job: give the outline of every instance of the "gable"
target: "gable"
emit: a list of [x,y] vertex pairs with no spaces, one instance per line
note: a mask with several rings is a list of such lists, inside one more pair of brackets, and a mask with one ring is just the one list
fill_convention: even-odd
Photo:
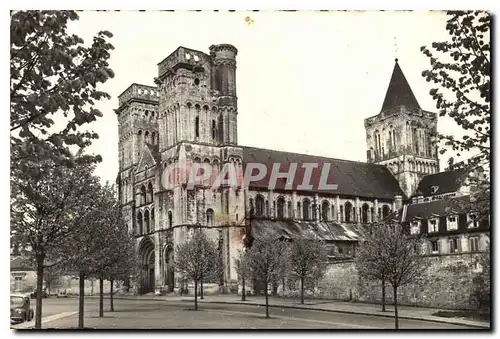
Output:
[[442,172],[430,175],[423,177],[418,186],[417,191],[421,193],[425,197],[438,195],[455,192],[459,191],[467,177],[467,171],[463,169],[459,169],[457,170]]

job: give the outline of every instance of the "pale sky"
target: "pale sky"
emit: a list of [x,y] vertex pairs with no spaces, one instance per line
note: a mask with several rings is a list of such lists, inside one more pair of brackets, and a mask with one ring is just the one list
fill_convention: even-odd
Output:
[[[101,136],[90,148],[90,152],[102,154],[103,160],[96,172],[104,180],[115,181],[118,169],[118,138],[117,121],[114,111],[118,104],[117,96],[133,82],[150,85],[157,74],[157,64],[180,45],[207,52],[211,44],[230,43],[239,49],[237,59],[238,131],[238,144],[366,162],[364,119],[379,113],[393,68],[396,57],[421,107],[426,110],[437,112],[429,91],[432,86],[420,75],[429,66],[428,59],[419,51],[422,45],[430,46],[432,42],[446,40],[445,15],[440,12],[334,12],[208,12],[154,12],[121,11],[117,12],[80,12],[80,20],[69,27],[89,44],[97,30],[110,30],[114,36],[111,41],[115,48],[109,62],[116,76],[102,86],[113,98],[96,104],[105,115],[90,127]],[[438,131],[444,133],[456,131],[455,122],[439,117]],[[446,161],[452,154],[441,155],[441,168],[445,167]],[[244,19],[249,15],[254,22],[249,25]]]

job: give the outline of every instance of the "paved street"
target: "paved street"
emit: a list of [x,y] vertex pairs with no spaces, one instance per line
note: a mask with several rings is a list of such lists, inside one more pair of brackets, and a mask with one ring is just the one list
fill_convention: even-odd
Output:
[[[188,301],[142,300],[135,300],[115,299],[115,312],[105,312],[105,318],[98,318],[98,298],[88,298],[85,303],[85,326],[90,328],[105,329],[198,329],[202,328],[223,329],[278,329],[282,328],[307,329],[390,329],[394,327],[394,320],[390,318],[310,310],[275,307],[270,308],[271,319],[265,319],[265,307],[253,305],[199,303],[199,311],[193,311],[193,303]],[[44,299],[43,328],[73,328],[77,326],[77,320],[78,298],[57,299]],[[466,326],[415,320],[401,319],[399,328],[406,329],[466,329]],[[109,310],[109,300],[105,299],[105,310]]]

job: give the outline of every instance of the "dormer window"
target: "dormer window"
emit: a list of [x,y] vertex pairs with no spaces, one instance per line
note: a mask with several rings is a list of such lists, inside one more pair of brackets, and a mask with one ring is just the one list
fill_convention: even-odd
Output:
[[452,215],[447,217],[447,230],[457,230],[458,228],[458,218],[456,215]]
[[467,217],[468,228],[478,228],[479,226],[478,216],[477,213],[469,213],[468,212]]
[[415,221],[411,221],[410,226],[410,232],[412,235],[417,234],[421,233],[420,232],[421,221],[419,220],[413,220]]
[[438,232],[439,228],[439,218],[430,218],[428,222],[428,233],[433,233]]

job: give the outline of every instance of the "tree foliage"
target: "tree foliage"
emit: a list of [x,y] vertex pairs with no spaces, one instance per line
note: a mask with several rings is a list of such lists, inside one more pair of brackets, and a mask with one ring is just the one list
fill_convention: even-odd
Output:
[[282,277],[284,264],[287,260],[287,244],[283,241],[279,240],[279,236],[275,233],[271,231],[266,231],[256,237],[250,249],[246,251],[248,266],[252,276],[264,285],[266,304],[266,317],[269,318],[268,292],[269,284],[274,281],[278,281]]
[[[109,67],[108,60],[113,47],[108,41],[112,34],[106,31],[98,32],[90,46],[84,45],[84,41],[76,35],[68,33],[68,23],[79,19],[76,11],[16,11],[11,13],[10,60],[11,160],[14,168],[19,161],[30,158],[34,154],[43,157],[53,157],[59,164],[72,165],[75,161],[70,146],[82,149],[90,145],[91,141],[99,136],[96,133],[78,130],[80,126],[94,121],[103,114],[93,106],[98,100],[111,98],[108,94],[99,90],[97,86],[115,75]],[[100,156],[84,156],[82,161],[100,161]],[[66,122],[60,126],[61,120]]]
[[479,263],[481,267],[481,272],[474,277],[474,281],[475,290],[472,296],[472,298],[478,306],[479,309],[483,311],[490,312],[491,304],[491,260],[490,262],[491,252],[489,244],[486,249],[479,258]]
[[362,276],[377,279],[383,277],[392,285],[395,311],[395,322],[396,330],[399,326],[398,311],[397,291],[399,287],[408,284],[425,273],[427,266],[427,262],[424,257],[420,254],[423,239],[417,237],[409,236],[405,231],[403,226],[397,222],[393,221],[389,221],[382,223],[373,224],[372,229],[364,241],[357,252],[356,265]]
[[294,279],[300,281],[301,287],[301,303],[304,304],[304,291],[307,286],[313,287],[324,275],[326,271],[328,261],[326,245],[324,242],[318,239],[302,237],[294,239],[293,240],[290,245],[290,276]]
[[195,310],[198,309],[197,295],[198,285],[202,278],[208,280],[218,279],[219,273],[219,254],[217,250],[217,244],[208,238],[204,230],[197,228],[191,231],[192,232],[188,240],[177,246],[175,254],[175,261],[174,265],[176,270],[183,276],[194,282],[195,304]]

